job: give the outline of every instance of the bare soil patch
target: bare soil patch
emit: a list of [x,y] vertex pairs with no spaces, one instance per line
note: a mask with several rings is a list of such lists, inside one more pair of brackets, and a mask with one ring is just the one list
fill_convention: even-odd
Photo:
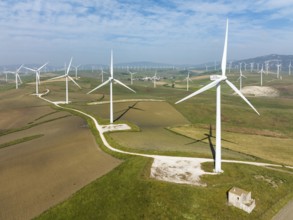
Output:
[[164,181],[183,184],[188,184],[200,186],[206,186],[206,184],[200,181],[200,176],[204,174],[210,174],[214,175],[216,173],[207,173],[201,169],[201,160],[196,158],[189,158],[169,157],[159,156],[155,158],[151,168],[151,172],[150,176],[153,178]]
[[263,96],[271,97],[275,97],[279,96],[279,91],[276,89],[271,87],[263,86],[247,86],[243,88],[242,87],[241,92],[246,96],[252,96],[261,97],[259,96],[265,97]]
[[[119,165],[121,161],[112,157],[100,150],[96,143],[95,139],[84,120],[75,116],[70,116],[41,124],[21,131],[8,134],[0,137],[0,142],[4,143],[21,138],[38,134],[43,134],[44,136],[25,142],[0,149],[0,171],[1,175],[0,188],[0,219],[31,219],[51,207],[66,199],[78,190],[92,181],[104,175],[115,167]],[[40,122],[57,117],[68,112],[58,112],[51,114],[54,110],[49,107],[47,103],[33,96],[20,94],[24,91],[15,91],[13,90],[0,95],[1,100],[6,104],[0,107],[0,112],[6,119],[0,121],[1,128],[18,128],[36,120]]]

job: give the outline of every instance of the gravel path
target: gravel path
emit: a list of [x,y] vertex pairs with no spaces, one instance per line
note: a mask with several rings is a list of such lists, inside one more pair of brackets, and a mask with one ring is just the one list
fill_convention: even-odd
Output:
[[[59,105],[63,102],[53,102],[49,100],[44,98],[40,95],[39,97],[44,100],[55,105],[60,108],[66,109],[77,112],[86,116],[93,120],[94,123],[105,146],[112,151],[130,155],[133,155],[146,157],[153,158],[154,160],[151,170],[151,177],[162,180],[172,182],[189,184],[196,185],[201,185],[199,177],[204,174],[209,174],[213,175],[216,173],[210,173],[204,172],[201,168],[200,164],[204,162],[209,162],[214,160],[207,158],[197,158],[183,157],[165,156],[144,154],[129,152],[117,149],[111,146],[107,141],[104,135],[105,132],[119,130],[128,130],[131,128],[124,124],[100,125],[94,117],[86,113],[79,110],[74,109],[61,106]],[[222,162],[231,163],[239,163],[267,167],[265,166],[276,167],[282,167],[282,165],[264,163],[250,162],[246,161],[226,160],[222,160]],[[167,166],[172,167],[172,169],[167,169]],[[286,168],[293,168],[288,166]],[[124,102],[128,100],[122,100]],[[45,93],[48,94],[48,91]]]

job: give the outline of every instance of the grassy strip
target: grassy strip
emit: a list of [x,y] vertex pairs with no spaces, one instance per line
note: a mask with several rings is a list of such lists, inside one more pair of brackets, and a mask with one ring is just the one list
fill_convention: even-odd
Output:
[[21,131],[32,128],[33,127],[46,123],[50,122],[64,118],[68,117],[71,115],[66,115],[64,116],[63,116],[52,119],[37,123],[28,125],[20,128],[11,129],[0,131],[0,136],[2,136],[12,133]]
[[[97,143],[102,150],[107,153],[115,157],[120,159],[124,159],[132,157],[131,155],[123,154],[116,152],[113,151],[107,148],[104,144],[98,132],[92,119],[81,113],[77,112],[72,109],[72,110],[66,107],[67,108],[61,108],[65,111],[69,112],[74,115],[78,116],[84,119],[87,123],[90,129],[94,136]],[[139,129],[137,128],[134,126],[135,129]],[[134,125],[129,125],[132,126]],[[110,144],[112,147],[111,143]]]
[[3,148],[7,147],[21,143],[29,141],[35,139],[39,138],[45,135],[43,134],[36,134],[38,135],[29,136],[18,139],[8,142],[1,144],[0,143],[0,148]]
[[[183,185],[157,181],[149,178],[149,170],[152,160],[148,158],[136,157],[132,157],[109,173],[88,185],[76,193],[70,198],[64,202],[50,209],[36,219],[228,219],[268,219],[272,218],[284,204],[292,198],[293,176],[265,169],[260,167],[237,164],[224,164],[224,173],[220,175],[208,175],[202,177],[202,181],[207,183],[207,187],[198,187],[187,185]],[[256,207],[250,215],[241,210],[227,205],[227,192],[233,185],[252,192],[252,198],[256,199]],[[262,175],[271,179],[279,186],[275,189],[270,183],[254,178],[258,175]],[[272,206],[275,211],[270,211]]]

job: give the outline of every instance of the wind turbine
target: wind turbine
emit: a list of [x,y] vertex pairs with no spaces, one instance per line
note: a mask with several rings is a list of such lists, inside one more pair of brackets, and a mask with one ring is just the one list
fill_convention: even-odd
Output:
[[104,73],[102,66],[101,68],[101,72],[100,76],[101,74],[101,80],[103,84],[104,81],[104,75],[105,71]]
[[277,77],[279,80],[280,76],[280,70],[281,64],[276,64],[277,68]]
[[250,66],[251,67],[250,72],[252,72],[253,71],[254,63],[252,62],[251,61]]
[[[18,87],[21,83],[22,85],[21,77],[20,79],[19,72],[23,66],[22,64],[15,72],[9,71],[5,72],[8,73],[15,74],[15,77],[16,89],[18,89]],[[18,81],[19,79],[19,83]]]
[[289,69],[289,77],[291,74],[291,69],[292,65],[291,64],[291,60],[288,67]]
[[113,82],[115,82],[121,85],[134,92],[136,92],[135,91],[124,84],[118,80],[113,77],[113,52],[111,49],[110,71],[110,75],[109,79],[98,86],[86,94],[89,94],[105,85],[109,83],[110,85],[110,123],[113,124],[113,87]]
[[155,73],[155,75],[151,78],[153,78],[154,88],[156,88],[156,84],[157,76],[157,69]]
[[263,65],[262,63],[262,67],[260,71],[259,72],[261,75],[261,87],[263,84],[263,74],[264,72]]
[[225,40],[223,54],[221,67],[222,71],[222,75],[217,75],[211,76],[211,80],[213,80],[214,81],[210,83],[197,91],[178,101],[175,103],[177,104],[190,98],[203,92],[215,87],[217,88],[216,103],[216,146],[215,167],[214,172],[218,173],[223,172],[221,168],[221,84],[222,82],[226,82],[249,106],[258,114],[259,114],[255,108],[252,105],[238,89],[227,79],[226,72],[227,53],[228,31],[228,20],[227,18],[226,31]]
[[269,69],[269,61],[265,61],[266,71],[267,76],[268,75]]
[[135,72],[131,72],[128,67],[127,65],[127,70],[131,76],[131,86],[133,83],[133,75],[137,73]]
[[232,61],[230,61],[229,64],[229,74],[232,66]]
[[79,66],[72,66],[75,70],[75,78],[77,81],[77,74],[78,68],[82,65],[77,65]]
[[246,72],[246,69],[247,63],[244,63],[244,68]]
[[189,81],[193,81],[190,79],[190,73],[188,70],[188,74],[186,78],[185,79],[187,83],[187,91],[189,91]]
[[65,104],[68,104],[69,103],[68,98],[68,79],[70,80],[77,86],[81,89],[81,88],[77,83],[69,74],[70,69],[72,61],[72,57],[70,60],[70,62],[64,75],[56,77],[55,77],[49,80],[61,79],[59,78],[65,78],[66,84],[66,99]]
[[39,95],[38,90],[38,86],[40,83],[40,73],[41,69],[47,65],[49,63],[45,63],[45,64],[38,68],[39,69],[34,69],[26,67],[24,67],[25,69],[35,72],[36,76],[36,94],[34,95]]
[[246,78],[247,77],[242,74],[241,65],[240,66],[240,75],[237,81],[239,80],[240,82],[240,86],[239,90],[241,91],[242,87],[242,78]]

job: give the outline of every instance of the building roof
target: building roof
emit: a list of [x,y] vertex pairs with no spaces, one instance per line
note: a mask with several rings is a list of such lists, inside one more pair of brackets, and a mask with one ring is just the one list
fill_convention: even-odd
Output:
[[229,193],[231,193],[241,196],[243,194],[247,195],[248,194],[250,193],[242,189],[236,187],[232,187],[229,191]]

